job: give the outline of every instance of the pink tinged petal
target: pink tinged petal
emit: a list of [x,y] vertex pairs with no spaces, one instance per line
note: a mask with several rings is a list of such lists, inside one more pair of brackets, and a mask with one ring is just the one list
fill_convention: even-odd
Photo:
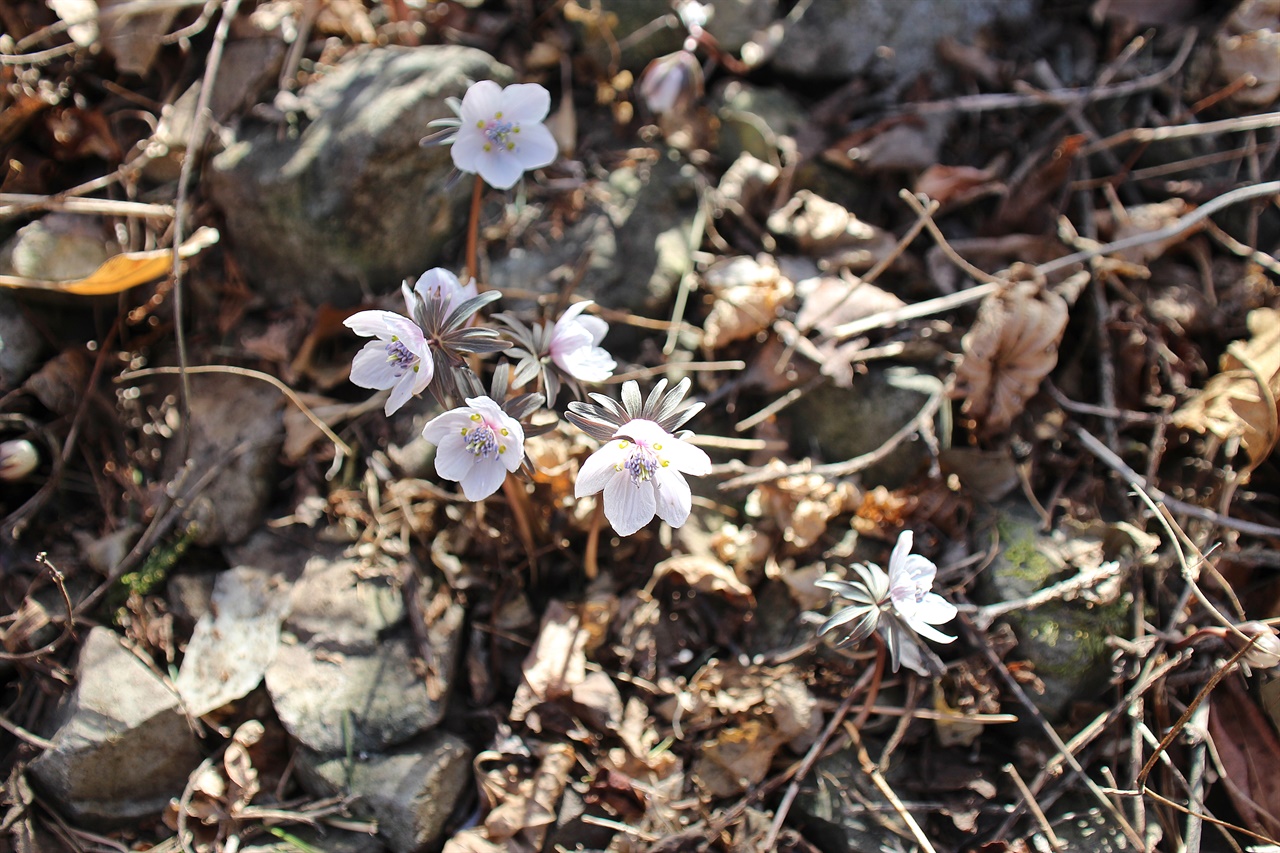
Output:
[[593,345],[590,333],[586,328],[575,322],[565,323],[562,319],[553,328],[548,348],[553,358]]
[[643,481],[639,484],[633,483],[629,475],[620,472],[608,482],[604,490],[604,512],[611,525],[618,534],[624,536],[630,535],[646,525],[654,516],[657,504],[654,486],[650,481]]
[[456,436],[461,443],[461,430],[473,426],[474,422],[470,420],[470,411],[465,408],[457,408],[439,415],[428,422],[423,428],[422,434],[424,439],[439,447],[448,436]]
[[892,552],[889,563],[889,572],[892,583],[896,585],[898,578],[913,547],[913,532],[909,529],[903,529]]
[[366,344],[354,357],[350,377],[351,382],[357,386],[369,389],[387,389],[392,387],[398,379],[393,364],[388,361],[385,343],[379,339]]
[[570,305],[562,314],[555,324],[558,329],[563,325],[568,325],[576,321],[586,308],[594,304],[592,300],[583,300]]
[[476,456],[466,448],[465,439],[459,430],[443,438],[437,446],[435,461],[436,472],[443,479],[455,481],[459,481],[469,473],[476,463]]
[[550,131],[543,124],[521,124],[519,133],[514,135],[513,139],[517,144],[514,152],[523,170],[530,170],[544,167],[553,163],[559,155],[558,146]]
[[502,111],[504,120],[516,122],[541,122],[548,115],[550,107],[550,96],[548,90],[538,84],[513,84],[504,88],[501,93],[499,109]]
[[442,268],[432,268],[421,275],[413,288],[424,301],[429,300],[434,293],[442,293],[446,306],[453,301],[463,289],[457,277],[447,270]]
[[711,461],[709,457],[703,450],[684,440],[672,436],[662,442],[662,449],[657,451],[660,459],[668,461],[672,467],[686,474],[698,476],[704,476],[711,473]]
[[619,469],[625,462],[630,448],[623,449],[623,442],[615,440],[609,442],[593,453],[581,466],[575,485],[575,497],[580,498],[597,493],[603,489],[617,476],[630,481],[629,475]]
[[669,467],[660,468],[655,473],[653,478],[656,489],[657,515],[673,527],[681,527],[688,518],[692,506],[690,489],[684,477]]
[[481,120],[490,121],[495,114],[503,109],[503,90],[495,81],[485,80],[471,85],[464,95],[459,113],[463,128],[474,126]]
[[524,169],[510,151],[496,149],[489,151],[478,151],[476,158],[476,170],[485,181],[496,189],[510,189],[523,175]]
[[507,469],[498,459],[478,459],[469,472],[459,480],[464,494],[468,500],[475,501],[481,500],[493,494],[501,486],[507,475]]

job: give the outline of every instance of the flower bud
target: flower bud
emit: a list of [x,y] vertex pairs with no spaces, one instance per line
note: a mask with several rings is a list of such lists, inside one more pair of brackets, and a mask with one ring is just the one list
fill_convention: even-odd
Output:
[[697,57],[686,49],[652,60],[643,73],[639,86],[639,92],[650,111],[657,115],[662,115],[687,106],[702,95],[702,70]]
[[0,480],[15,482],[24,479],[39,465],[39,455],[35,447],[29,440],[8,440],[0,443]]
[[1252,644],[1243,656],[1243,661],[1251,667],[1258,669],[1269,669],[1280,665],[1280,639],[1273,628],[1265,623],[1257,621],[1246,621],[1235,626],[1239,633],[1229,631],[1226,635],[1229,643],[1237,650],[1247,642],[1253,640]]

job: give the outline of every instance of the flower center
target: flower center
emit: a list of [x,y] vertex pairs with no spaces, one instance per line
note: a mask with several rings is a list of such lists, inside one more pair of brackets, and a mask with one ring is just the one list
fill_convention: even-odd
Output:
[[498,112],[493,119],[486,122],[482,120],[478,123],[487,139],[483,147],[486,152],[493,150],[494,146],[498,146],[512,152],[517,145],[512,137],[520,132],[520,126],[513,122],[502,120],[502,113]]
[[472,453],[478,459],[491,459],[505,452],[507,448],[501,439],[509,434],[508,429],[502,428],[496,430],[478,414],[472,414],[471,419],[476,422],[476,426],[461,429],[465,440],[465,449]]
[[399,338],[393,337],[386,347],[388,364],[391,364],[396,377],[400,377],[407,371],[411,369],[416,372],[418,368],[418,356],[411,351]]
[[[637,442],[633,450],[622,464],[618,470],[623,470],[627,472],[636,486],[651,479],[656,470],[664,464],[650,447]],[[626,448],[629,442],[622,441],[622,449]]]

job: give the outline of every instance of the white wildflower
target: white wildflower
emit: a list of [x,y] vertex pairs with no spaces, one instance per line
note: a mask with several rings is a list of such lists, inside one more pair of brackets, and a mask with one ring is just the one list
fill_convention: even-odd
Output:
[[466,405],[441,414],[426,424],[423,430],[423,437],[437,446],[435,465],[437,473],[444,479],[459,482],[467,499],[475,502],[493,494],[501,486],[507,475],[520,467],[524,454],[524,432],[518,421],[510,416],[493,400],[485,395],[466,399]]
[[516,84],[502,88],[492,81],[481,81],[472,85],[466,92],[458,110],[460,123],[452,141],[451,155],[455,166],[461,171],[479,175],[495,189],[510,189],[526,171],[546,166],[554,162],[558,154],[557,144],[543,122],[549,112],[550,98],[548,91],[538,84]]

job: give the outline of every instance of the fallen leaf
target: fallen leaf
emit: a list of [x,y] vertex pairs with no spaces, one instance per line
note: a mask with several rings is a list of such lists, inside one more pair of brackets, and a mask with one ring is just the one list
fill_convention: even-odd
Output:
[[1036,282],[1022,281],[988,296],[981,303],[974,325],[962,340],[963,355],[956,369],[956,383],[951,397],[964,400],[963,412],[977,421],[981,431],[989,435],[1004,431],[1024,409],[1026,402],[1036,393],[1042,380],[1057,364],[1058,347],[1069,317],[1068,307],[1064,299]]
[[1232,341],[1220,362],[1221,372],[1211,378],[1204,388],[1174,413],[1174,425],[1202,433],[1208,432],[1223,441],[1238,437],[1252,465],[1256,466],[1272,454],[1280,437],[1280,410],[1276,401],[1280,394],[1280,309],[1260,308],[1249,313],[1247,323],[1251,336],[1249,341]]
[[754,606],[754,596],[750,587],[741,582],[732,569],[720,561],[708,556],[692,555],[677,555],[662,561],[654,567],[653,578],[658,580],[670,574],[678,574],[691,588],[703,593],[723,595],[736,605],[750,607]]
[[1280,777],[1274,770],[1280,763],[1280,742],[1273,727],[1236,679],[1229,678],[1221,682],[1210,698],[1208,729],[1224,773],[1221,780],[1245,825],[1266,836],[1276,837],[1280,832]]
[[[70,281],[42,281],[11,276],[0,277],[0,287],[25,288],[88,296],[116,294],[161,277],[169,273],[172,267],[172,249],[159,249],[147,251],[122,253],[110,258],[87,277]],[[218,242],[219,234],[216,229],[206,226],[199,229],[186,240],[178,250],[181,258],[189,258]]]
[[819,267],[832,268],[847,267],[856,271],[870,268],[893,251],[896,241],[891,233],[862,221],[843,207],[808,190],[800,190],[782,207],[769,216],[766,226],[776,235],[793,239],[803,253],[820,257]]
[[731,259],[708,270],[704,277],[707,286],[715,296],[715,301],[704,325],[703,345],[709,350],[732,341],[748,338],[765,329],[776,319],[779,308],[792,296],[794,289],[792,282],[783,276],[771,258],[766,257],[761,261],[745,256]]
[[1219,77],[1227,85],[1242,77],[1247,79],[1247,84],[1232,94],[1231,99],[1247,107],[1265,107],[1280,98],[1280,8],[1274,0],[1244,0],[1227,20],[1222,31],[1215,40]]
[[825,334],[832,334],[837,327],[881,312],[901,308],[906,304],[898,297],[870,283],[865,283],[855,277],[850,281],[834,276],[822,276],[797,284],[797,290],[802,302],[796,320],[796,326],[802,330],[816,330]]
[[999,194],[1005,191],[1005,185],[996,179],[996,171],[968,166],[954,166],[935,164],[930,166],[918,177],[914,189],[915,194],[922,194],[946,207],[954,207],[970,202],[987,195]]

